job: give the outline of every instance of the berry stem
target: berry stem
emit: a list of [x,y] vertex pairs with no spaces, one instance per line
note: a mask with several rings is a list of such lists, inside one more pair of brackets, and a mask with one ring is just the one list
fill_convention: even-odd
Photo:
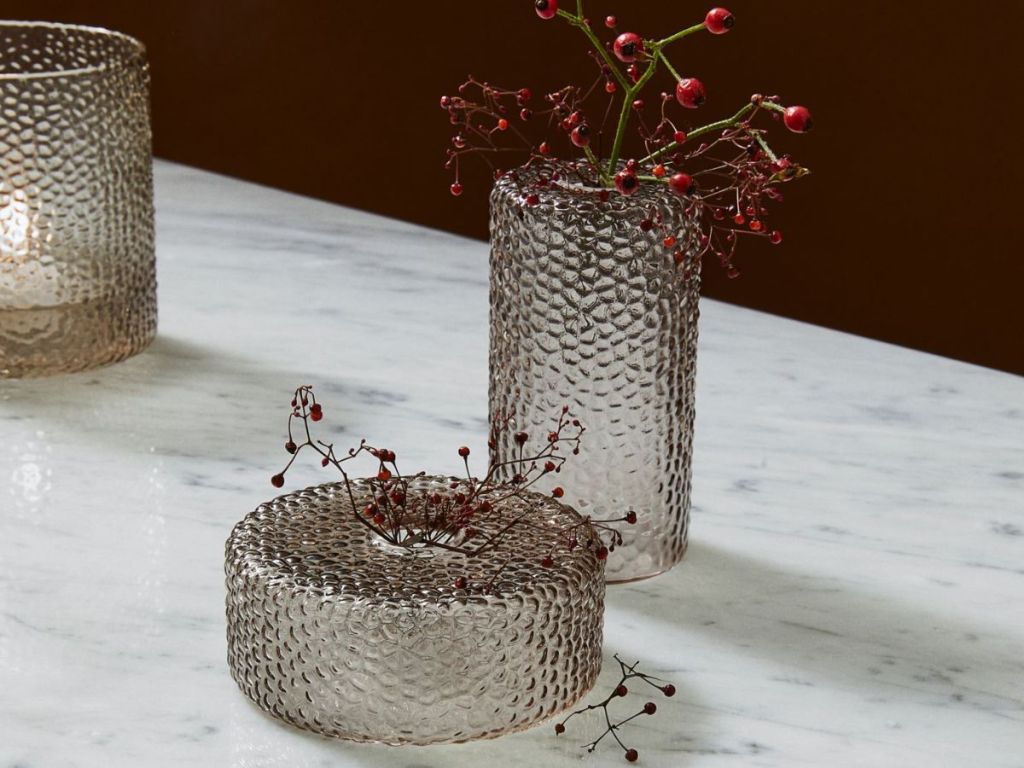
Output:
[[601,42],[591,28],[585,23],[582,8],[582,0],[577,0],[577,14],[575,15],[563,10],[558,10],[558,15],[567,20],[571,24],[579,28],[586,36],[593,47],[602,58],[621,88],[625,91],[631,86],[629,82],[609,53],[607,49]]
[[[687,134],[687,141],[715,131],[721,130],[739,125],[747,115],[751,114],[756,108],[754,104],[748,102],[732,116],[697,128]],[[645,163],[656,160],[678,149],[680,145],[674,141],[642,158],[640,162]]]
[[657,51],[657,56],[662,62],[668,71],[677,82],[682,79],[681,75],[675,70],[662,50],[659,48]]
[[688,36],[706,30],[705,22],[700,23],[684,29],[655,43],[655,47],[659,50],[663,47]]

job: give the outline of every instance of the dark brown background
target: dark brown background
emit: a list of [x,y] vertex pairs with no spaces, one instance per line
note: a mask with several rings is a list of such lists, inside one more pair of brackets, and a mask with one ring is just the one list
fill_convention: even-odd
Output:
[[[693,37],[671,52],[677,67],[706,81],[711,96],[699,119],[728,115],[755,90],[812,107],[817,129],[807,137],[784,136],[781,144],[814,170],[814,176],[788,187],[787,200],[775,222],[787,236],[783,247],[754,242],[740,258],[743,278],[729,282],[713,264],[706,269],[706,293],[712,297],[1024,374],[1019,293],[1024,282],[1018,189],[1022,176],[1019,31],[1024,27],[1024,3],[1007,0],[976,5],[929,1],[728,0],[740,23],[730,35]],[[30,4],[0,0],[0,15],[105,25],[135,35],[148,45],[152,64],[156,153],[162,157],[477,237],[486,237],[486,173],[467,173],[465,194],[457,201],[447,193],[449,179],[441,167],[450,129],[436,101],[471,73],[511,87],[529,84],[535,92],[592,74],[579,34],[562,23],[537,19],[528,0],[434,0],[430,2],[338,2],[334,0],[177,0],[173,2],[33,0]],[[708,3],[691,0],[588,0],[587,11],[595,20],[617,11],[621,27],[658,37],[701,19]]]

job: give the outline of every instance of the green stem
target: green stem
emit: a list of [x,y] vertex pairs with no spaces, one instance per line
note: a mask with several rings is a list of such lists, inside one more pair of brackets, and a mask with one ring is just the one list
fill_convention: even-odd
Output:
[[584,23],[584,18],[582,14],[582,0],[577,1],[577,16],[560,9],[557,14],[582,31],[588,39],[592,46],[602,58],[611,71],[617,82],[624,90],[629,88],[629,82],[591,28]]
[[778,158],[763,137],[760,131],[752,131],[754,138],[762,149],[773,162],[777,162]]
[[680,31],[657,42],[655,46],[659,49],[671,43],[695,33],[705,30],[705,24],[702,22],[693,26]]
[[658,58],[656,50],[647,68],[639,80],[628,89],[624,95],[623,102],[612,150],[609,158],[608,169],[609,176],[615,175],[626,128],[628,124],[630,111],[636,96],[651,78],[656,71]]
[[673,67],[661,49],[658,48],[657,55],[678,84],[682,78],[678,72]]
[[[694,139],[709,133],[738,125],[743,119],[755,109],[755,104],[748,103],[732,116],[697,128],[687,134],[687,140]],[[680,144],[672,142],[643,158],[640,162],[644,163],[655,160],[678,149]]]

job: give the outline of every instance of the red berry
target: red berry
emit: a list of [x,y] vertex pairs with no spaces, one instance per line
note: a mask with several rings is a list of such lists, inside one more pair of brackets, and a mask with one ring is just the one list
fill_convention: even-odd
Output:
[[666,685],[662,687],[663,694],[667,697],[671,697],[675,695],[676,691],[675,686],[671,684]]
[[806,107],[800,106],[792,106],[785,109],[783,120],[788,129],[796,133],[805,133],[811,130],[813,126],[813,120],[810,112]]
[[573,128],[570,137],[573,144],[578,147],[587,147],[590,143],[590,133],[589,128],[585,122]]
[[636,762],[638,759],[638,751],[632,748],[625,751],[625,757],[626,761],[631,762]]
[[542,142],[538,148],[539,154],[546,155],[550,153],[550,147],[546,142]]
[[391,472],[386,468],[381,467],[377,474],[377,479],[382,482],[390,480],[391,476]]
[[551,472],[555,471],[556,467],[555,463],[551,461],[547,461],[544,466],[544,472]]
[[673,254],[673,258],[676,264],[681,264],[685,261],[686,255],[683,250],[676,250]]
[[666,170],[664,165],[659,164],[653,168],[652,174],[657,178],[663,178],[666,174]]
[[734,216],[733,220],[737,225],[742,226],[746,220],[743,214],[738,213]]
[[470,454],[470,448],[466,446],[463,446],[458,449],[459,456],[463,458],[467,458]]
[[450,107],[452,103],[451,97],[445,95],[440,97],[440,108],[446,109]]
[[522,108],[519,114],[522,120],[527,121],[531,119],[534,113],[528,108]]
[[545,568],[549,568],[553,567],[554,563],[553,558],[549,555],[545,555],[540,561],[541,566]]
[[770,243],[774,245],[782,244],[783,239],[782,234],[779,230],[775,230],[770,233],[769,238]]
[[497,121],[497,126],[498,130],[503,131],[507,130],[509,126],[508,119],[502,118]]
[[292,441],[290,440],[285,443],[285,450],[290,454],[294,454],[297,450],[297,445]]
[[517,100],[521,105],[527,102],[531,99],[532,95],[531,91],[527,88],[523,88],[518,91],[517,96]]
[[639,111],[643,109],[645,105],[644,101],[641,99],[637,99],[633,101],[632,106],[633,109]]
[[641,76],[641,72],[639,67],[635,64],[630,64],[627,68],[627,74],[634,83],[638,82]]
[[596,555],[599,560],[606,560],[608,555],[608,549],[604,546],[600,546],[596,551]]
[[675,237],[671,235],[663,239],[663,246],[667,248],[671,248],[675,245],[677,241]]
[[636,511],[628,511],[625,517],[625,521],[629,524],[636,524],[638,517]]
[[465,589],[467,585],[467,581],[464,576],[460,576],[455,579],[454,584],[455,589]]
[[327,467],[329,463],[329,459],[328,457],[324,457],[321,461],[321,466],[323,467]]
[[560,487],[557,487],[552,490],[552,495],[556,498],[562,498],[564,495],[564,489]]
[[674,134],[673,141],[678,144],[683,144],[686,140],[687,136],[685,132],[676,130]]
[[648,715],[653,715],[657,710],[657,705],[653,702],[649,702],[644,705],[643,711]]
[[617,89],[617,85],[614,81],[608,80],[605,85],[605,89],[606,93],[611,94],[615,93]]
[[536,194],[528,194],[525,200],[525,204],[532,207],[539,203],[539,196]]
[[705,102],[706,98],[706,93],[705,88],[702,82],[695,78],[682,78],[676,86],[676,99],[684,108],[697,108]]
[[639,187],[639,182],[635,173],[629,170],[623,170],[615,175],[614,182],[617,190],[622,194],[627,196],[635,193]]
[[688,195],[693,191],[694,183],[692,177],[688,174],[681,172],[670,177],[669,182],[670,188],[676,193],[680,195]]
[[617,20],[614,15],[610,15],[606,17],[605,22],[606,27],[610,28],[614,28],[617,24]]
[[526,443],[528,439],[528,434],[525,432],[518,432],[514,435],[514,439],[517,444],[522,445]]
[[626,686],[621,683],[615,690],[615,694],[620,697],[624,697],[628,694],[628,690]]
[[547,20],[552,18],[557,14],[558,6],[557,0],[537,0],[534,4],[537,15],[541,18]]
[[378,512],[373,517],[373,523],[379,526],[383,525],[385,523],[386,519],[382,513]]
[[761,221],[757,219],[752,219],[749,224],[750,229],[755,232],[759,232],[763,229],[763,225]]
[[566,731],[564,724],[558,722],[555,726],[555,733],[560,735]]
[[453,196],[461,196],[463,189],[462,185],[458,182],[454,182],[450,187],[450,191]]
[[276,474],[272,476],[271,481],[273,486],[279,488],[283,486],[284,482],[284,478],[283,474]]
[[707,14],[705,20],[705,26],[711,34],[719,35],[724,34],[730,30],[735,25],[735,18],[729,11],[723,8],[717,7],[711,9]]
[[618,36],[613,43],[613,51],[616,57],[621,61],[625,63],[631,63],[635,61],[639,55],[644,52],[643,40],[636,34],[629,31]]
[[315,422],[322,420],[323,416],[322,410],[315,407],[311,409],[310,416],[311,420]]

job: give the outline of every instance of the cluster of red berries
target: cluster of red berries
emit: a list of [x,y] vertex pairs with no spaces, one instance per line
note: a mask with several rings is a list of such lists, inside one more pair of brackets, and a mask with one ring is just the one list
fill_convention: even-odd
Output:
[[[506,460],[493,460],[483,480],[473,477],[469,467],[470,447],[461,445],[456,452],[466,465],[466,478],[450,480],[447,489],[427,493],[411,490],[409,481],[424,474],[402,475],[394,450],[370,446],[365,440],[342,455],[336,454],[333,444],[313,439],[310,423],[322,420],[323,410],[309,385],[297,388],[291,402],[285,448],[290,457],[284,469],[270,478],[274,487],[283,487],[286,473],[305,449],[318,454],[322,467],[333,466],[341,473],[354,516],[388,543],[402,547],[436,546],[472,557],[489,552],[522,521],[507,511],[509,499],[521,498],[543,477],[560,472],[568,454],[578,454],[585,427],[565,407],[559,411],[541,449],[529,451],[529,435],[521,430],[511,433],[516,453]],[[636,512],[611,520],[581,519],[559,531],[565,552],[588,546],[601,561],[623,540],[613,523],[636,523]],[[365,454],[376,460],[376,474],[368,478],[374,494],[368,503],[358,504],[344,464]],[[503,441],[502,434],[515,428],[512,418],[496,419],[487,443],[493,452]],[[488,590],[494,583],[459,575],[454,582],[455,589]],[[554,567],[557,551],[538,556],[542,567]],[[566,494],[560,485],[550,492],[558,500]]]
[[[618,17],[608,15],[603,24],[613,35],[603,44],[577,2],[573,10],[561,9],[557,0],[535,0],[536,15],[545,20],[560,18],[584,32],[594,47],[589,53],[600,69],[596,83],[586,90],[570,86],[544,96],[544,107],[535,113],[530,105],[530,89],[502,89],[470,79],[455,96],[440,100],[457,131],[445,165],[456,173],[450,191],[460,196],[459,157],[471,152],[486,159],[489,153],[509,150],[500,140],[514,137],[527,152],[527,164],[555,160],[553,136],[531,142],[520,133],[512,118],[561,129],[570,147],[585,154],[585,162],[564,163],[565,180],[555,171],[524,193],[522,203],[527,208],[541,203],[546,185],[559,185],[574,173],[585,187],[598,186],[597,197],[606,202],[611,192],[626,196],[635,194],[644,184],[662,184],[680,197],[705,229],[698,245],[697,255],[714,254],[732,276],[739,275],[732,262],[737,242],[745,235],[757,235],[778,246],[783,235],[766,225],[766,203],[782,200],[775,186],[807,173],[785,156],[777,156],[766,143],[764,129],[754,126],[754,118],[761,113],[773,115],[791,132],[806,133],[814,124],[807,107],[782,104],[778,98],[756,95],[733,116],[695,127],[679,126],[683,118],[668,109],[674,103],[687,112],[700,109],[708,100],[708,90],[700,78],[677,73],[664,54],[665,47],[699,30],[720,36],[735,28],[736,17],[722,6],[709,9],[702,22],[662,39],[645,38],[634,32],[620,30]],[[649,129],[644,119],[646,107],[640,91],[663,68],[673,77],[673,89],[661,93],[661,119]],[[624,130],[632,116],[637,120],[645,154],[632,159],[621,158]],[[615,130],[606,130],[607,116],[613,112],[607,102],[591,110],[588,99],[594,92],[621,95],[623,106]],[[468,89],[479,88],[480,98],[469,98]],[[736,150],[734,155],[721,157],[721,150]],[[494,168],[496,179],[505,172]]]
[[604,738],[610,735],[623,751],[625,760],[634,763],[639,757],[639,753],[635,748],[626,746],[618,735],[622,726],[639,717],[654,715],[659,709],[654,702],[647,701],[640,710],[618,721],[613,721],[609,711],[609,705],[617,699],[626,697],[630,692],[626,684],[630,680],[637,679],[658,690],[666,697],[673,697],[676,692],[675,685],[638,671],[639,662],[628,665],[616,654],[613,659],[619,664],[621,676],[620,680],[604,699],[595,704],[588,705],[571,713],[553,727],[557,736],[566,732],[566,723],[574,717],[596,710],[601,710],[607,727],[601,735],[592,742],[583,747],[592,753]]

